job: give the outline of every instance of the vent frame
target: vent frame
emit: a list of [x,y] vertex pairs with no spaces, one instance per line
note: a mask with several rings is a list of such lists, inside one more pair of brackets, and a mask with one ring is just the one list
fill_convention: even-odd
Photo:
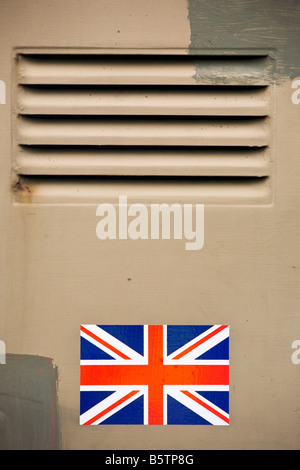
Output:
[[[146,178],[161,189],[163,180],[166,185],[173,180],[177,183],[181,179],[183,188],[187,188],[186,197],[183,192],[182,197],[188,200],[201,197],[209,203],[218,204],[272,204],[273,198],[274,134],[272,130],[274,126],[274,82],[271,78],[274,74],[275,61],[273,51],[241,49],[220,50],[204,49],[189,51],[178,49],[167,50],[93,49],[26,49],[15,50],[13,120],[12,151],[12,177],[15,202],[27,202],[29,193],[31,199],[42,202],[47,200],[47,188],[41,192],[42,183],[52,185],[55,179],[59,188],[63,181],[72,180],[84,190],[86,186],[86,179],[100,184],[104,181],[119,181],[122,176],[124,183],[135,180],[135,187],[147,189],[147,185],[141,184]],[[251,87],[261,91],[265,90],[268,100],[267,114],[256,115],[257,119],[263,120],[268,129],[269,139],[267,144],[257,146],[257,155],[250,156],[255,145],[230,145],[225,149],[221,141],[219,146],[211,145],[209,141],[204,141],[198,153],[199,147],[187,137],[188,145],[179,141],[176,145],[170,145],[164,140],[160,146],[155,146],[151,141],[145,145],[135,145],[131,147],[122,141],[114,145],[93,143],[88,145],[89,159],[85,154],[86,144],[56,143],[52,146],[31,144],[20,142],[20,122],[22,122],[22,112],[17,91],[21,87],[33,87],[33,84],[21,84],[19,76],[20,59],[25,56],[42,57],[50,58],[53,54],[61,59],[65,54],[72,58],[79,57],[108,57],[112,58],[133,56],[139,59],[143,57],[182,59],[192,62],[200,57],[205,60],[230,59],[238,62],[241,57],[248,59],[267,59],[270,76],[264,77],[264,84],[251,85],[214,83],[210,85],[198,82],[199,78],[195,71],[188,79],[192,83],[183,85],[169,85],[172,87],[205,90],[235,88]],[[231,182],[236,177],[239,187],[242,180],[248,183],[252,177],[253,186],[257,187],[257,194],[240,195],[240,187],[234,196]],[[206,121],[215,122],[219,119],[232,119],[232,115],[216,115],[208,113],[204,115]],[[131,120],[138,116],[138,121],[157,121],[157,115],[141,116],[133,112],[128,115]],[[210,178],[212,190],[209,196],[202,190],[204,178]],[[149,156],[154,149],[159,150],[162,155],[152,154],[152,160],[145,162],[140,154]],[[186,113],[183,117],[193,123],[199,120],[199,116]],[[229,195],[220,190],[220,181],[223,188],[227,178],[230,182]],[[28,112],[27,121],[37,116],[43,116],[43,113]],[[112,112],[102,115],[106,120],[114,120],[116,115]],[[95,157],[98,149],[102,149],[102,163]],[[177,115],[164,118],[177,123],[180,119]],[[57,158],[51,159],[51,147],[57,152]],[[39,192],[44,194],[42,198],[31,198]],[[71,154],[78,159],[70,166]],[[96,119],[97,112],[84,119]],[[139,196],[143,199],[148,199],[147,191]],[[193,181],[194,192],[189,189],[189,182]],[[249,116],[239,117],[238,122],[249,118]],[[48,153],[49,166],[45,162],[45,157]],[[86,162],[86,167],[80,163],[80,158]],[[71,119],[77,120],[76,112]],[[122,85],[112,85],[120,89]],[[58,116],[68,116],[67,112]],[[27,149],[31,149],[29,159]],[[247,164],[252,159],[253,166]],[[122,161],[127,161],[126,165],[121,165]],[[250,115],[251,121],[256,117]],[[74,202],[78,195],[74,194]],[[172,165],[171,158],[176,164]]]

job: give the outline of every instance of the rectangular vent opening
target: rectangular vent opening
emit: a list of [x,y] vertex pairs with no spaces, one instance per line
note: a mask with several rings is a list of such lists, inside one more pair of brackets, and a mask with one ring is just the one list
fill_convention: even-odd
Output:
[[93,202],[93,197],[104,196],[112,191],[127,190],[146,199],[152,196],[177,196],[190,200],[202,198],[201,202],[221,204],[270,203],[272,183],[272,78],[273,59],[268,55],[198,55],[108,54],[26,53],[22,52],[17,55],[16,65],[14,137],[13,142],[13,172],[17,182],[14,193],[16,202],[26,202],[29,196],[33,202],[54,201],[58,203],[82,198],[84,202]]

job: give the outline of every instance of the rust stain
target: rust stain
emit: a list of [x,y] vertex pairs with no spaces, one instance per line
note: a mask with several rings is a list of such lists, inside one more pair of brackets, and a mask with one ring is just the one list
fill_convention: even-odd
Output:
[[15,183],[12,186],[12,191],[21,195],[22,198],[26,198],[28,203],[30,203],[33,195],[33,191],[28,184],[26,184],[20,177],[19,180]]

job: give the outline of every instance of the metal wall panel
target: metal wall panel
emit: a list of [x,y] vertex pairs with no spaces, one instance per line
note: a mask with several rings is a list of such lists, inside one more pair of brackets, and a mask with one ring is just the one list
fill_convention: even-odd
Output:
[[[132,0],[45,1],[1,0],[1,64],[0,145],[1,249],[0,339],[6,343],[6,355],[31,356],[34,363],[40,357],[51,358],[57,384],[57,405],[59,421],[57,440],[60,449],[299,449],[299,364],[293,359],[293,345],[299,338],[299,133],[299,106],[296,93],[300,69],[298,54],[300,9],[294,1],[258,1]],[[79,426],[79,336],[81,324],[112,324],[230,324],[230,426]],[[96,55],[108,50],[121,54],[162,56],[183,54],[191,58],[187,72],[175,65],[176,85],[183,75],[189,86],[211,84],[226,88],[230,76],[263,79],[258,93],[251,94],[251,111],[246,100],[232,90],[227,110],[247,110],[251,116],[251,127],[240,118],[229,127],[231,138],[223,140],[214,126],[168,126],[168,140],[160,125],[141,130],[140,121],[134,122],[129,139],[120,123],[102,141],[93,131],[93,120],[75,123],[65,117],[63,136],[51,114],[66,106],[72,112],[95,113],[94,96],[64,95],[62,101],[56,93],[50,98],[42,87],[34,95],[32,86],[53,75],[54,62],[40,68],[25,55],[58,51],[79,56],[83,51]],[[96,208],[103,202],[113,203],[117,211],[119,195],[128,196],[128,204],[142,203],[149,207],[154,202],[205,204],[205,240],[202,250],[186,250],[183,239],[131,239],[101,240],[96,237]],[[140,149],[118,175],[119,163],[129,154],[105,153],[100,165],[97,144],[133,145],[138,137],[138,143],[169,145],[171,139],[176,153],[151,154],[150,163],[142,167]],[[236,71],[231,63],[224,75],[216,65],[211,68],[192,62],[195,55],[222,57],[238,52],[246,56],[260,52],[272,66],[266,73],[254,66]],[[133,95],[121,106],[118,93],[105,95],[106,107],[114,106],[121,115],[128,106],[145,108],[144,97]],[[57,84],[71,83],[84,69],[79,62],[68,73],[63,62]],[[200,157],[189,153],[190,162],[185,165],[185,155],[178,151],[178,145],[190,145],[210,146]],[[164,106],[169,110],[173,98],[166,93],[162,101],[153,95],[153,106],[159,114]],[[201,92],[199,108],[206,114],[211,108],[212,96]],[[224,150],[224,143],[229,146],[264,146],[256,151]],[[47,447],[44,441],[38,445],[36,437],[31,442],[19,439],[19,447]],[[36,145],[59,144],[58,153],[39,150]],[[128,179],[134,170],[137,178],[149,176],[152,168],[159,180]],[[93,144],[87,155],[85,147],[66,151],[64,145]],[[171,176],[190,173],[196,176],[197,180],[174,180]],[[125,79],[117,66],[114,85],[124,85]],[[190,106],[189,98],[176,95],[182,108]],[[30,424],[26,418],[26,425],[21,420],[19,432],[26,433]],[[139,79],[144,80],[144,64],[138,61]],[[223,95],[218,93],[216,110],[223,108]],[[1,399],[0,413],[8,414],[7,404]],[[270,91],[273,102],[271,109],[264,102]],[[0,368],[7,377],[9,364],[7,360]],[[92,65],[88,85],[95,85]],[[43,117],[36,118],[43,99]],[[7,448],[16,448],[13,434]],[[16,72],[22,67],[22,85]],[[7,430],[4,418],[0,431]],[[227,176],[236,177],[235,182],[226,180]],[[252,112],[260,115],[252,122]],[[221,148],[216,154],[214,142]],[[162,70],[155,67],[154,76]]]

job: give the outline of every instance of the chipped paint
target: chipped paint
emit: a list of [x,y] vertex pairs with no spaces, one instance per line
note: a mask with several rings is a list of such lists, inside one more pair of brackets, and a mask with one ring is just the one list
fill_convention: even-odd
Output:
[[31,203],[32,201],[32,197],[34,193],[33,189],[26,182],[24,178],[20,177],[19,178],[16,182],[12,184],[12,193],[14,194],[14,198],[15,202],[19,202],[21,200],[26,203]]

